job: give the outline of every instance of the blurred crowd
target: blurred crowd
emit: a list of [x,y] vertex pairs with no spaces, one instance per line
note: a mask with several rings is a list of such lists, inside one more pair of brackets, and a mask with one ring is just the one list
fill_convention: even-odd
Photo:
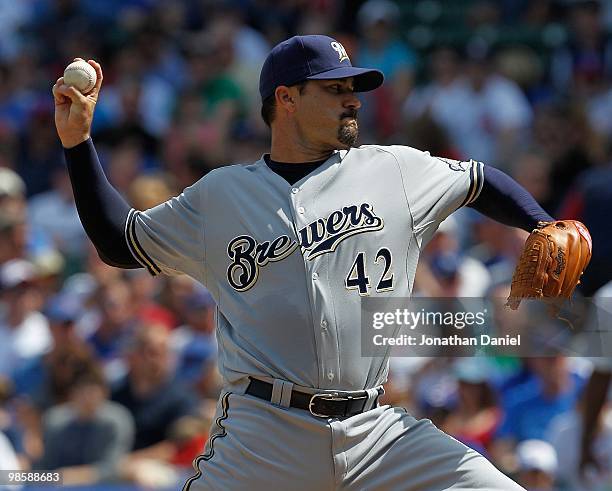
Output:
[[[257,160],[268,148],[269,133],[260,116],[258,72],[271,46],[293,34],[326,33],[342,41],[355,65],[379,68],[386,76],[384,87],[360,96],[364,106],[359,114],[361,143],[407,144],[442,157],[479,160],[502,169],[527,188],[553,217],[582,219],[594,236],[594,256],[581,285],[582,296],[612,296],[612,234],[607,220],[612,200],[612,2],[601,0],[434,0],[407,2],[381,0],[0,0],[0,467],[6,469],[63,469],[65,484],[123,483],[176,489],[192,471],[191,461],[203,448],[221,384],[216,368],[215,305],[206,289],[184,276],[152,279],[144,270],[121,271],[103,264],[81,228],[53,119],[52,85],[75,56],[100,61],[105,78],[94,121],[93,136],[109,179],[136,209],[146,209],[170,198],[217,166]],[[417,416],[431,418],[442,429],[481,452],[530,490],[612,490],[612,413],[606,401],[610,366],[560,354],[545,358],[393,358],[385,402],[402,405]],[[446,220],[421,257],[414,295],[505,298],[526,234],[496,223],[466,208]]]

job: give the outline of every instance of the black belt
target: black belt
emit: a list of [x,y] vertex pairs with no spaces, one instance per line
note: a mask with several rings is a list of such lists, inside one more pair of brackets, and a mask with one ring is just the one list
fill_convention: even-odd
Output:
[[[290,402],[290,407],[301,409],[309,411],[312,415],[325,418],[332,417],[349,417],[364,412],[368,402],[369,396],[367,391],[349,392],[334,392],[310,394],[292,390]],[[273,384],[257,379],[251,378],[245,393],[265,400],[271,403],[273,388]],[[379,387],[377,399],[383,392]]]

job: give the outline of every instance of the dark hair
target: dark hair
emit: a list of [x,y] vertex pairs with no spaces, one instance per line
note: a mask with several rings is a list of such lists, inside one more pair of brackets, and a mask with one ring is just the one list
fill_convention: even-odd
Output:
[[265,124],[270,127],[274,116],[275,108],[275,96],[274,94],[266,98],[262,103],[261,112],[261,116]]
[[102,369],[94,364],[89,365],[91,366],[84,367],[76,372],[73,377],[70,386],[71,389],[79,388],[86,385],[94,385],[106,389],[107,385]]
[[[261,109],[261,116],[265,124],[270,127],[275,115],[276,104],[275,99],[275,95],[273,94],[267,98],[263,101]],[[291,87],[295,86],[299,88],[299,93],[302,94],[308,81],[304,79],[304,81],[298,83],[291,86]]]

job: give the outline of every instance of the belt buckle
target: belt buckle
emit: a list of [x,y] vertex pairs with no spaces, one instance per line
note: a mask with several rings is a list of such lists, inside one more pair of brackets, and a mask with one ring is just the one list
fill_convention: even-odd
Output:
[[329,415],[317,413],[313,410],[313,407],[317,398],[333,401],[339,401],[346,400],[346,397],[342,397],[336,392],[334,393],[321,393],[313,394],[309,401],[308,408],[309,412],[314,416],[324,418],[330,417]]
[[369,398],[367,394],[363,396],[341,395],[337,392],[332,393],[318,393],[313,395],[310,399],[308,406],[308,410],[313,416],[320,417],[324,418],[331,417],[331,415],[318,413],[313,410],[316,398],[318,398],[333,401],[346,401],[366,399]]

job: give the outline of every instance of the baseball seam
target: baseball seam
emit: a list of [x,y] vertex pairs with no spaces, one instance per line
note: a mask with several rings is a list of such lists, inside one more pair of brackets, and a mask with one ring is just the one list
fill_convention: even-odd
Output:
[[82,67],[76,66],[77,67],[72,67],[67,69],[67,72],[78,71],[82,72],[87,76],[88,82],[87,86],[83,89],[81,90],[89,91],[96,84],[93,82],[93,78],[90,72]]

